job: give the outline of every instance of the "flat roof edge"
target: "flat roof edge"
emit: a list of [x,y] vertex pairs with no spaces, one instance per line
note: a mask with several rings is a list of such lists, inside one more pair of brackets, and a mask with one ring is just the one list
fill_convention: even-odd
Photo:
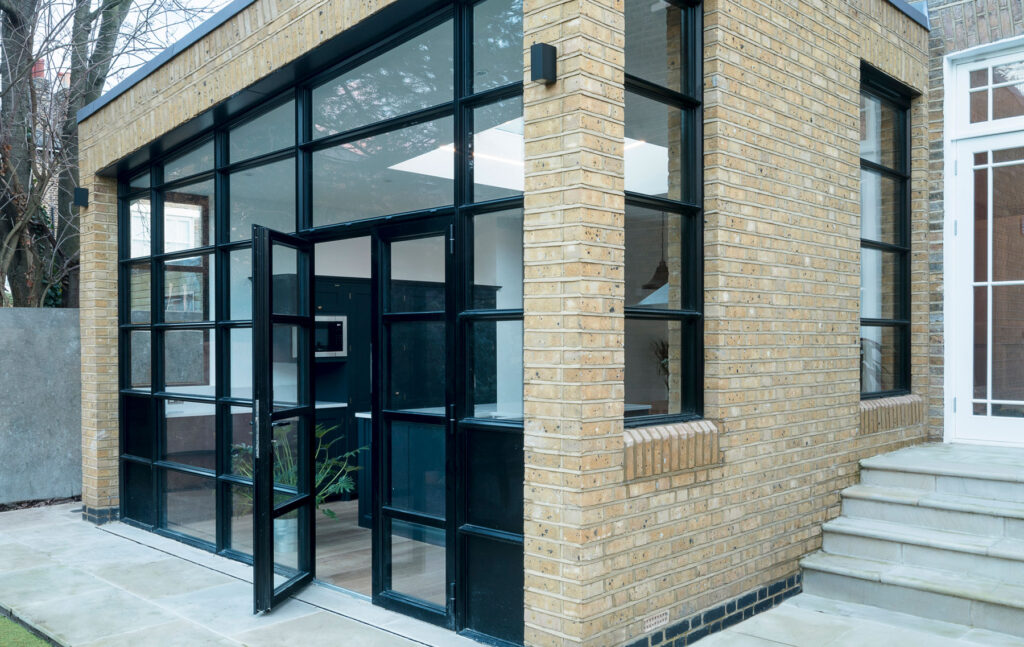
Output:
[[905,0],[886,0],[892,5],[927,30],[930,31],[930,24],[928,16],[916,8],[912,6]]
[[249,6],[257,0],[234,0],[182,38],[171,45],[97,99],[78,110],[76,120],[80,123],[126,92],[189,47],[197,42]]

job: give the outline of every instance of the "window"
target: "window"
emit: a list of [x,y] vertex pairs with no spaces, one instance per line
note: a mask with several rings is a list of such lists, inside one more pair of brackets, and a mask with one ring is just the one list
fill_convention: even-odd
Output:
[[864,398],[908,393],[910,388],[909,331],[910,302],[909,271],[909,165],[908,96],[894,88],[894,84],[869,68],[863,68],[860,108],[861,224],[861,329],[861,393]]
[[646,425],[667,419],[683,419],[701,416],[703,348],[701,94],[701,7],[674,1],[655,3],[626,3],[625,150],[625,415],[627,425]]

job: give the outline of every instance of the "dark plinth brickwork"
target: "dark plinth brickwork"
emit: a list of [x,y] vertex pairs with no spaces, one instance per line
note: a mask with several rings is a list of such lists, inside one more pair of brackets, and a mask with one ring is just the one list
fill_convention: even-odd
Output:
[[92,508],[83,506],[82,511],[82,516],[84,520],[97,525],[101,525],[119,519],[119,508],[115,507],[109,508]]

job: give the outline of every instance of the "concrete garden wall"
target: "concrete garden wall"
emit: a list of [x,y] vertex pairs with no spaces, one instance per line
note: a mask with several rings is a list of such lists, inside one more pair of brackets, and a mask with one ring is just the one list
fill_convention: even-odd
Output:
[[71,496],[81,494],[81,413],[79,312],[75,309],[0,308],[0,503]]

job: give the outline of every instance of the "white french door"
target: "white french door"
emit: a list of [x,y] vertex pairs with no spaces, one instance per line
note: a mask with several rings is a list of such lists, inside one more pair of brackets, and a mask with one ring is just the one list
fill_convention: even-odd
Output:
[[948,385],[947,413],[953,424],[947,426],[947,440],[1024,446],[1024,130],[1000,134],[978,137],[955,142],[953,181],[947,184],[946,198],[952,236],[947,237],[945,302]]

